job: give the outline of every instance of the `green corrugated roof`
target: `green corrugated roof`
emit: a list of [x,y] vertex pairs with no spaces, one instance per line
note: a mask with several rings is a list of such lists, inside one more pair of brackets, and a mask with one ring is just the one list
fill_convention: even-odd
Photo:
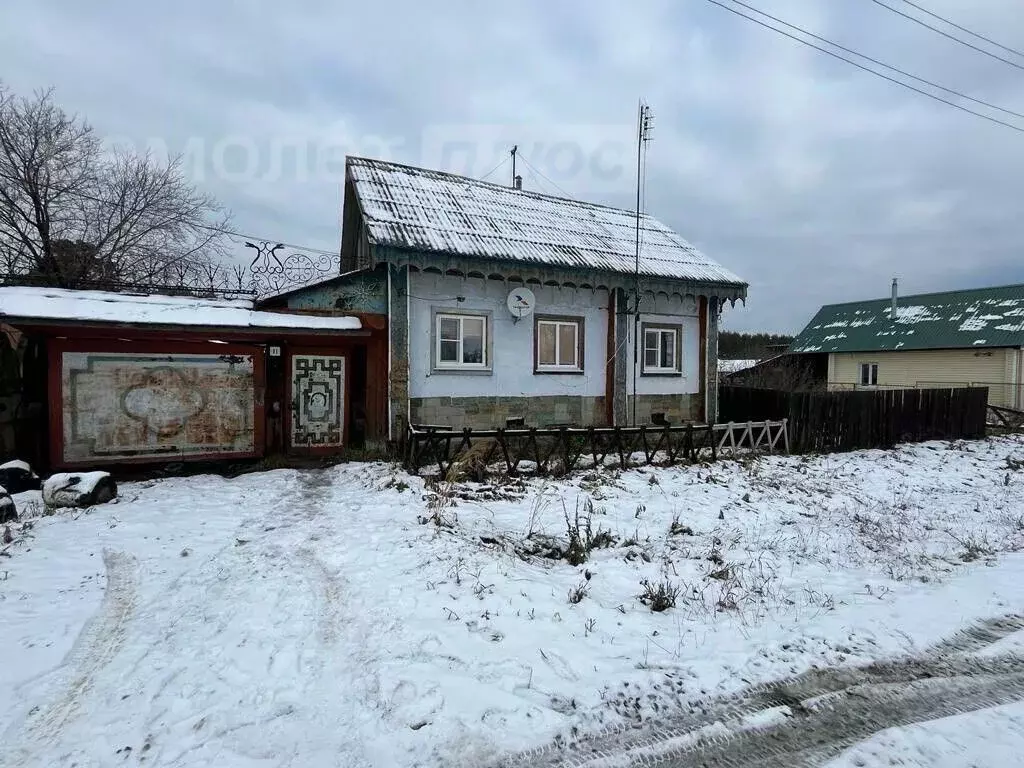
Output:
[[790,345],[790,351],[795,353],[941,349],[988,347],[1024,347],[1024,284],[1008,286],[898,297],[896,320],[891,319],[891,298],[824,306]]

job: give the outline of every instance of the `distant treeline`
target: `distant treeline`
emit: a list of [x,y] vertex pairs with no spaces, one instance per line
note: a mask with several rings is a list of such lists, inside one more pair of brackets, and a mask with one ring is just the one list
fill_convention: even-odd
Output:
[[719,335],[719,358],[724,360],[733,359],[762,359],[779,353],[778,345],[787,345],[791,342],[793,337],[784,335],[761,333],[752,334],[722,331]]

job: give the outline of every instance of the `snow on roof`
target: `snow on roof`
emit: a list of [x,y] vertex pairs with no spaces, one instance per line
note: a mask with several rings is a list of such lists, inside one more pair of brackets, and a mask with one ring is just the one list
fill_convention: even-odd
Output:
[[[824,306],[791,344],[792,352],[857,352],[894,349],[911,350],[983,347],[1024,347],[1024,323],[1018,320],[1024,313],[1024,284],[898,297],[896,317],[892,317],[890,298]],[[845,328],[842,333],[831,332],[835,328]]]
[[144,325],[322,330],[357,330],[362,327],[359,318],[317,316],[254,310],[251,300],[227,300],[153,294],[136,294],[34,287],[4,286],[0,288],[0,319],[40,320],[124,323]]
[[[347,166],[371,243],[399,248],[451,253],[471,257],[503,259],[521,262],[633,274],[636,266],[636,212],[521,190],[452,174],[364,158],[348,157]],[[643,215],[640,270],[642,276],[716,283],[746,289],[741,278],[705,255],[655,218]]]
[[718,361],[718,368],[720,373],[727,374],[735,373],[752,368],[760,361],[756,359],[741,359],[723,360]]

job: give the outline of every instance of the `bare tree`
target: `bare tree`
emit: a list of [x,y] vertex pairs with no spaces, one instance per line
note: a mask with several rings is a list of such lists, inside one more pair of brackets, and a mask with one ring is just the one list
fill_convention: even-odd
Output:
[[117,283],[162,284],[186,274],[200,282],[222,255],[227,215],[212,197],[198,191],[183,178],[178,158],[162,164],[149,154],[107,153],[89,123],[75,115],[70,115],[53,102],[52,91],[37,92],[33,97],[17,97],[0,83],[0,270],[62,287]]

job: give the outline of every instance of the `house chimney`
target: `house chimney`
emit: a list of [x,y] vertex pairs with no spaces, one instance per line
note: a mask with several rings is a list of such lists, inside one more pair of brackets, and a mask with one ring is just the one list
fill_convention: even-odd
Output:
[[892,281],[891,300],[891,318],[894,322],[897,316],[898,296],[898,279],[894,277]]
[[514,188],[518,190],[522,190],[522,176],[517,174],[514,178]]

